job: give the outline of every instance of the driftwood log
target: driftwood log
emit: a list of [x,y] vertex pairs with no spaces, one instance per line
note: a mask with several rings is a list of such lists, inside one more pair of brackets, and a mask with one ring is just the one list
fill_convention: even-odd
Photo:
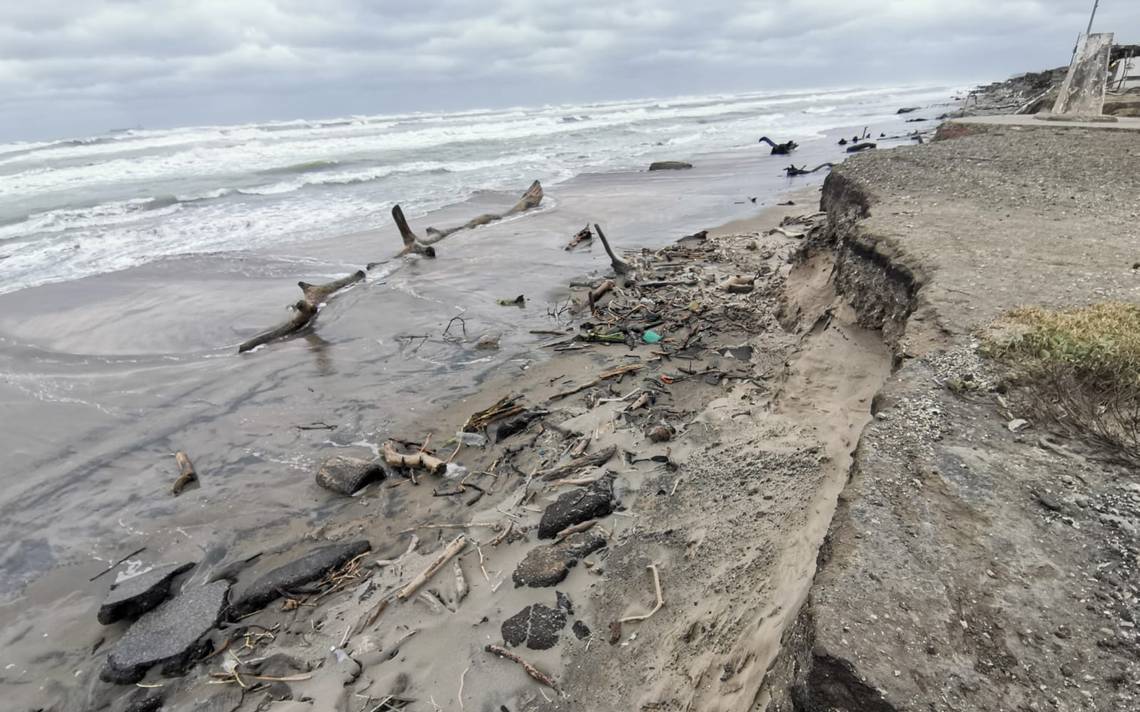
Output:
[[633,268],[630,264],[616,255],[612,249],[604,233],[598,224],[594,224],[594,230],[600,239],[607,254],[610,258],[615,274],[620,275],[625,275],[631,273]]
[[[417,254],[430,258],[436,257],[435,249],[429,244],[421,240],[410,228],[400,206],[396,204],[392,210],[392,216],[400,233],[405,248],[398,255]],[[376,263],[368,265],[370,269]]]
[[183,451],[178,451],[175,455],[176,461],[180,469],[180,473],[178,477],[172,485],[172,494],[176,496],[182,492],[185,487],[194,482],[198,482],[198,477],[195,469],[187,454]]
[[572,250],[580,245],[592,242],[593,234],[590,229],[589,225],[587,225],[574,236],[564,249],[568,251]]
[[320,304],[334,293],[356,282],[364,279],[366,275],[362,270],[342,278],[322,285],[314,285],[302,281],[297,283],[305,297],[289,307],[295,312],[292,318],[279,326],[263,332],[240,344],[238,350],[240,354],[249,351],[259,346],[296,333],[308,326],[316,316]]
[[829,162],[826,162],[808,170],[806,167],[798,167],[793,164],[785,168],[785,172],[788,178],[813,173],[825,168],[831,168],[835,165]]
[[428,237],[423,240],[424,245],[431,245],[461,230],[470,229],[496,222],[512,215],[524,212],[538,206],[541,202],[544,196],[543,190],[540,182],[535,180],[516,204],[506,212],[501,214],[488,213],[479,216],[462,225],[450,228],[438,229],[431,227],[425,229]]
[[788,155],[798,147],[797,143],[791,140],[781,143],[776,143],[765,135],[759,139],[758,143],[765,143],[771,146],[771,155]]
[[421,468],[426,470],[435,475],[442,475],[446,470],[447,466],[446,462],[429,454],[422,450],[413,454],[403,454],[397,451],[392,442],[386,442],[381,450],[385,461],[389,466],[396,467]]

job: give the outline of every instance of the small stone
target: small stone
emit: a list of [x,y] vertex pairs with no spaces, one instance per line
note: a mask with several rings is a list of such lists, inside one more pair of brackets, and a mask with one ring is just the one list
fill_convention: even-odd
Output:
[[317,580],[329,571],[370,550],[370,543],[364,540],[335,544],[318,548],[291,562],[266,573],[249,585],[230,608],[228,618],[234,620],[259,609],[280,596],[282,592]]
[[1007,422],[1007,428],[1012,432],[1016,433],[1025,429],[1029,426],[1029,422],[1024,419],[1015,419]]
[[203,586],[191,588],[140,617],[110,650],[101,677],[104,681],[121,684],[130,684],[141,680],[149,668],[161,664],[171,671],[192,660],[203,650],[198,641],[216,625],[224,605],[229,586],[228,582],[220,581]]
[[560,633],[566,622],[566,615],[561,609],[548,607],[542,604],[533,604],[525,608],[502,623],[501,632],[504,640],[508,645],[517,646],[524,644],[531,650],[543,650],[551,648],[557,643]]
[[591,636],[591,630],[585,622],[578,620],[572,626],[572,631],[579,640],[583,640]]
[[647,432],[647,436],[649,440],[655,443],[667,442],[672,439],[674,432],[673,428],[665,424],[660,424],[650,428]]
[[608,515],[613,511],[613,476],[608,474],[586,487],[574,489],[560,496],[543,511],[538,528],[538,538],[543,539],[552,538],[569,526]]
[[480,337],[475,344],[475,348],[478,350],[496,350],[500,348],[500,336],[487,334]]
[[1039,492],[1034,493],[1035,498],[1040,505],[1046,509],[1051,511],[1058,512],[1063,509],[1063,505],[1058,499],[1047,493]]
[[125,619],[134,619],[159,605],[169,597],[171,581],[178,575],[193,567],[193,563],[158,566],[144,573],[113,585],[98,612],[97,619],[101,624],[106,625]]
[[352,496],[360,489],[370,482],[381,479],[385,476],[385,471],[378,462],[359,458],[338,455],[328,458],[323,462],[316,475],[316,483],[323,488],[348,496]]

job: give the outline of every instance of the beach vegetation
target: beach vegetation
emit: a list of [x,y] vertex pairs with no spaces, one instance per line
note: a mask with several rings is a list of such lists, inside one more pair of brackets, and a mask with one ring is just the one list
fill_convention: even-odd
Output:
[[1076,434],[1088,436],[1134,462],[1140,462],[1140,305],[1121,302],[1104,302],[1076,308],[1057,310],[1035,307],[1018,308],[1004,315],[985,336],[983,352],[1008,365],[1013,373],[1013,382],[1036,418]]

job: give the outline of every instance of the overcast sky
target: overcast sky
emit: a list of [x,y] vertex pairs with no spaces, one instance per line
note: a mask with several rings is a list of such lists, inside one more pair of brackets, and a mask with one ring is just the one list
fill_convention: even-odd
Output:
[[[987,80],[1067,63],[1076,35],[1084,29],[1093,0],[0,0],[0,141],[94,134],[120,127],[156,127],[440,109],[456,109],[814,86],[874,85],[925,80]],[[1118,41],[1140,42],[1140,0],[1102,0],[1094,30],[1116,32]]]

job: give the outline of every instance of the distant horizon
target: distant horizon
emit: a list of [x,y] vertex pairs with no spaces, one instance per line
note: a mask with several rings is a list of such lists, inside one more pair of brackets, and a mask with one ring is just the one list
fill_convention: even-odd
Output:
[[[332,117],[418,112],[463,111],[791,89],[965,82],[977,77],[999,78],[1068,64],[1075,40],[1088,24],[1092,0],[787,0],[778,9],[758,0],[709,0],[696,6],[682,0],[636,0],[616,6],[606,0],[550,0],[540,6],[512,0],[441,0],[430,5],[414,0],[329,0],[316,6],[294,0],[152,0],[141,4],[112,0],[58,0],[53,3],[0,5],[0,143],[98,135],[117,128],[250,124],[293,117]],[[1140,2],[1101,0],[1093,31],[1115,31],[1117,42],[1140,41]]]
[[495,113],[589,106],[610,106],[624,103],[665,102],[750,96],[810,95],[816,93],[851,91],[877,91],[887,89],[910,89],[943,87],[948,89],[965,90],[1018,76],[1030,72],[1013,72],[1000,77],[953,80],[912,81],[896,83],[794,87],[664,95],[638,96],[608,99],[504,105],[412,110],[393,112],[350,113],[283,117],[212,123],[188,123],[184,124],[119,126],[84,134],[57,135],[34,139],[0,139],[0,146],[15,146],[23,144],[48,144],[104,137],[115,134],[136,131],[151,131],[158,132],[194,129],[226,129],[247,126],[324,122],[350,118],[379,119],[433,115],[452,115]]

